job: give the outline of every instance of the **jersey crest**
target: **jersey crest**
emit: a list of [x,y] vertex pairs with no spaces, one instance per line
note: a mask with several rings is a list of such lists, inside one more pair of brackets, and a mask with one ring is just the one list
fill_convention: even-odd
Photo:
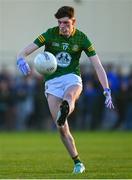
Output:
[[66,52],[61,52],[56,55],[57,61],[58,66],[62,67],[66,67],[70,65],[71,61],[71,59],[72,59],[70,54]]
[[74,51],[78,51],[79,50],[79,46],[76,44],[75,44],[72,49]]

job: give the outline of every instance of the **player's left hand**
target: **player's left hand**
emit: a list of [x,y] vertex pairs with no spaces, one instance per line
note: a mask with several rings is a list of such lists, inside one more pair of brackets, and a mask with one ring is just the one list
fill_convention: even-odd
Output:
[[114,109],[114,106],[112,100],[111,94],[111,90],[107,88],[105,88],[103,93],[106,98],[105,103],[105,105],[107,108]]

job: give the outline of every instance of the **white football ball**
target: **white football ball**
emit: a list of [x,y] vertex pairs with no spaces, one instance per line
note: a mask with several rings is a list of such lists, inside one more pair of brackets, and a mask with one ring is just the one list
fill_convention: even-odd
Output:
[[49,52],[45,51],[42,53],[38,53],[35,58],[34,61],[34,66],[37,72],[43,75],[44,74],[51,74],[55,72],[57,68],[57,60],[55,56],[51,53]]

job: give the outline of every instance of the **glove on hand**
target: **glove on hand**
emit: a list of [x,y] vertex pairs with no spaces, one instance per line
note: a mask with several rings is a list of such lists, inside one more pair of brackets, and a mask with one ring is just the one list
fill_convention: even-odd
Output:
[[21,58],[17,60],[17,64],[18,68],[24,75],[28,75],[31,71],[31,70],[28,64],[25,60],[24,58]]
[[103,90],[105,91],[103,93],[106,98],[105,102],[105,106],[108,108],[112,109],[113,108],[114,110],[114,106],[112,100],[111,94],[111,90],[107,88]]

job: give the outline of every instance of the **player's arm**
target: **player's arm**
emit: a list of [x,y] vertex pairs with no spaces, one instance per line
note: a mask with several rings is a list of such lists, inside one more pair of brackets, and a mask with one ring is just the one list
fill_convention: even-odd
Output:
[[45,44],[46,39],[45,36],[46,38],[46,33],[44,33],[40,35],[37,37],[38,38],[34,40],[34,42],[30,44],[20,51],[17,56],[17,65],[20,71],[25,75],[26,75],[30,74],[30,70],[31,71],[29,66],[27,62],[26,61],[26,57],[42,46]]
[[17,56],[17,59],[21,58],[25,58],[39,48],[39,46],[34,43],[32,43],[30,44],[20,51]]
[[109,86],[107,76],[105,71],[99,58],[97,54],[96,55],[89,57],[89,59],[91,62],[97,74],[99,80],[103,88],[104,89],[108,88],[109,90]]
[[34,43],[32,43],[30,44],[20,51],[17,56],[17,65],[19,70],[25,75],[26,75],[30,74],[31,70],[30,67],[26,61],[26,57],[32,53],[40,47],[38,46]]
[[96,53],[95,49],[93,45],[90,41],[85,35],[84,38],[84,42],[83,40],[84,44],[83,45],[85,53],[86,53],[89,58],[89,59],[93,65],[98,76],[100,82],[103,88],[104,89],[109,88],[107,77],[104,69],[98,56]]
[[84,36],[83,47],[83,48],[85,52],[89,58],[89,59],[93,65],[94,68],[97,74],[99,80],[104,90],[104,94],[106,98],[105,102],[106,106],[106,107],[110,108],[114,108],[112,101],[111,95],[111,91],[109,87],[107,76],[105,71],[97,54],[96,53],[95,49],[93,45],[87,37],[88,36]]
[[111,95],[111,91],[109,87],[108,80],[106,73],[99,58],[97,54],[93,56],[88,57],[90,58],[89,59],[91,62],[97,74],[99,80],[104,90],[104,94],[106,98],[105,102],[106,106],[107,107],[111,109],[112,108],[114,108],[114,104],[113,106]]

